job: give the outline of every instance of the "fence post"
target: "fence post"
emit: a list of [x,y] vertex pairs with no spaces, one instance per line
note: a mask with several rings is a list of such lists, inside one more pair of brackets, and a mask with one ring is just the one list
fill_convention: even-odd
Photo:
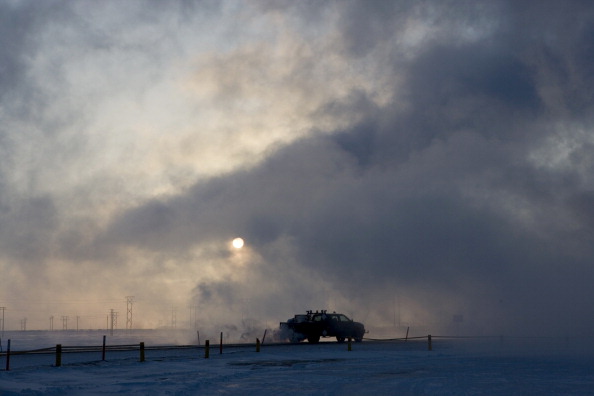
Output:
[[350,337],[348,337],[348,346],[347,350],[350,351],[352,351],[352,338]]
[[6,360],[6,371],[9,371],[10,367],[10,363],[9,365],[10,360],[11,342],[11,341],[9,338],[7,343]]
[[56,347],[56,355],[55,366],[60,368],[61,364],[62,345],[57,343]]
[[102,352],[102,361],[105,361],[106,353],[106,337],[107,336],[103,335]]
[[256,342],[256,352],[260,352],[260,341],[257,337]]
[[144,362],[145,360],[145,344],[144,342],[140,342],[140,362]]
[[205,340],[205,347],[204,352],[205,350],[205,356],[204,356],[207,360],[209,357],[209,340]]
[[428,350],[431,351],[432,351],[432,339],[431,335],[428,335]]
[[223,352],[223,332],[221,332],[220,335],[220,354],[224,353]]

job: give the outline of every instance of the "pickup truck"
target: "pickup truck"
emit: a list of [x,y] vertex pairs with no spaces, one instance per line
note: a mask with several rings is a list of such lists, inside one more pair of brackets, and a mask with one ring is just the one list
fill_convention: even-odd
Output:
[[357,342],[361,342],[365,333],[365,329],[363,324],[352,320],[345,315],[333,312],[329,313],[325,310],[314,312],[310,310],[303,314],[298,314],[285,322],[280,322],[280,328],[281,338],[297,343],[307,339],[309,343],[318,343],[321,337],[336,337],[338,342],[343,342],[348,338],[352,338]]

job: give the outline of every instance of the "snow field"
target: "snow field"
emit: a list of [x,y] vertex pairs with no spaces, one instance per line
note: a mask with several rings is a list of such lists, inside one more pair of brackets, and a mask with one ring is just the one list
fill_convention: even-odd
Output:
[[63,354],[63,367],[53,367],[54,355],[22,355],[14,357],[15,369],[0,372],[0,392],[2,396],[25,395],[181,395],[213,394],[230,395],[248,394],[269,395],[365,395],[369,394],[430,395],[562,395],[594,395],[594,354],[566,340],[548,340],[446,339],[433,338],[433,351],[428,351],[426,340],[356,343],[349,352],[346,344],[331,343],[288,345],[263,345],[260,353],[255,352],[255,346],[227,347],[219,354],[218,346],[211,346],[210,358],[205,360],[202,349],[146,350],[146,362],[139,362],[139,351],[109,352],[106,361],[101,361],[96,353],[81,353]]

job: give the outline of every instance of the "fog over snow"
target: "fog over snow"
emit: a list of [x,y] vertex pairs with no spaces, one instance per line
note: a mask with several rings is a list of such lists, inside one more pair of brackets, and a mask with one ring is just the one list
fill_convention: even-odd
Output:
[[[533,335],[591,334],[594,323],[594,155],[594,3],[582,1],[210,1],[0,1],[0,306],[5,307],[5,329],[48,329],[52,315],[54,328],[68,327],[103,328],[111,308],[118,312],[119,328],[125,327],[127,316],[126,296],[134,296],[133,327],[269,327],[309,308],[341,311],[370,327],[421,326],[438,333]],[[245,240],[242,248],[232,247],[236,236]]]
[[[584,340],[548,337],[540,338],[487,337],[479,339],[436,339],[430,352],[426,340],[354,343],[350,352],[345,344],[336,343],[263,345],[259,353],[253,344],[240,346],[225,346],[222,354],[215,348],[211,348],[208,360],[203,349],[192,348],[176,349],[149,349],[145,351],[145,360],[141,363],[139,351],[107,351],[104,361],[100,350],[84,353],[63,353],[59,368],[53,353],[43,354],[13,355],[10,371],[0,370],[0,391],[3,396],[32,395],[184,395],[211,394],[240,395],[360,395],[383,394],[426,395],[513,395],[526,394],[591,396],[594,383],[592,345],[587,345],[588,354],[584,354]],[[70,333],[80,341],[89,335],[79,331]]]

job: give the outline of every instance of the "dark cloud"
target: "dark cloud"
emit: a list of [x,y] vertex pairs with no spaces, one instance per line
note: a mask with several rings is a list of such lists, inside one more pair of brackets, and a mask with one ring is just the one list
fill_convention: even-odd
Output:
[[398,37],[398,33],[402,31],[407,19],[414,10],[414,2],[408,1],[388,1],[379,0],[364,3],[352,3],[341,15],[339,26],[341,30],[344,45],[349,54],[356,57],[366,56],[380,44],[394,40]]
[[1,36],[0,42],[3,49],[0,53],[0,84],[3,89],[3,96],[11,92],[14,87],[21,81],[26,73],[27,65],[24,59],[27,53],[23,51],[23,47],[27,47],[31,39],[31,30],[35,29],[37,16],[33,4],[13,5],[5,2],[0,4]]
[[[289,163],[298,168],[274,167],[274,173],[283,179],[272,194],[260,187],[263,180],[272,180],[260,168],[247,176],[246,192],[255,185],[261,202],[277,201],[283,188],[294,192],[302,179],[323,177],[322,183],[296,190],[299,211],[294,207],[277,214],[268,206],[266,215],[247,216],[249,238],[253,232],[263,252],[274,236],[288,235],[293,243],[298,263],[321,272],[339,294],[362,293],[374,301],[370,294],[391,288],[406,290],[425,304],[440,306],[440,302],[426,300],[425,291],[435,298],[458,299],[460,305],[448,308],[473,313],[476,320],[497,331],[548,330],[567,330],[580,308],[588,311],[587,258],[591,255],[591,232],[566,245],[572,234],[564,222],[575,223],[570,213],[577,210],[589,218],[590,192],[570,182],[581,176],[583,169],[558,174],[554,169],[541,169],[528,160],[531,153],[555,131],[541,126],[550,120],[550,110],[541,98],[543,70],[555,70],[555,63],[576,64],[578,71],[558,70],[557,80],[583,79],[587,86],[590,77],[581,72],[587,55],[578,44],[567,58],[566,48],[548,46],[549,62],[529,50],[538,38],[521,38],[511,45],[505,31],[496,34],[470,44],[434,45],[423,49],[408,65],[405,80],[407,108],[369,106],[363,99],[330,107],[337,113],[370,109],[363,121],[328,138],[314,138],[311,144],[300,143],[278,153],[266,164]],[[588,89],[568,98],[562,105],[579,113],[591,103]],[[572,190],[581,197],[572,199],[572,205],[564,209],[563,197],[573,195]],[[593,322],[585,318],[575,327],[584,332]],[[328,156],[341,162],[330,170],[325,166]],[[324,147],[318,157],[304,146]],[[542,32],[543,36],[563,34],[554,30]],[[301,163],[289,159],[301,157]],[[576,36],[588,36],[587,31]]]
[[0,7],[0,27],[2,50],[0,54],[0,86],[3,90],[0,94],[0,101],[4,111],[19,112],[24,117],[38,117],[38,112],[42,111],[43,100],[47,100],[43,93],[29,77],[32,64],[31,60],[35,58],[43,37],[43,30],[53,22],[58,23],[65,21],[73,16],[62,3],[55,1],[49,1],[42,4],[29,1],[21,2],[1,2]]
[[55,205],[50,197],[31,198],[5,205],[0,213],[1,224],[0,228],[2,255],[7,258],[22,261],[23,265],[35,268],[49,255],[53,254],[53,241],[59,222]]
[[[464,331],[509,334],[588,332],[594,324],[591,300],[594,212],[592,173],[592,29],[590,22],[594,7],[586,2],[354,2],[257,2],[258,11],[285,18],[292,34],[306,28],[304,38],[323,32],[319,40],[291,46],[288,67],[273,78],[283,82],[277,100],[291,97],[284,81],[296,90],[294,96],[315,98],[320,105],[298,114],[321,122],[294,137],[265,147],[260,158],[243,167],[207,176],[163,194],[151,193],[94,216],[65,216],[58,197],[26,200],[16,206],[8,198],[1,210],[4,254],[20,261],[52,252],[62,259],[82,259],[98,266],[121,265],[153,281],[169,271],[183,274],[192,285],[189,300],[198,304],[203,318],[229,324],[242,313],[274,322],[306,309],[326,308],[346,311],[381,327],[391,324],[397,299],[403,323],[452,330],[452,315],[464,315]],[[249,100],[274,88],[266,85],[270,53],[257,46],[240,47],[246,42],[238,40],[213,56],[214,72],[201,63],[201,75],[214,78],[212,103],[222,106],[232,100],[228,116],[231,120],[243,107],[263,109]],[[357,82],[340,79],[340,95],[319,96],[312,76],[331,64],[364,71]],[[7,65],[0,76],[0,85],[19,89],[26,51],[13,49],[0,52]],[[242,254],[221,245],[239,235],[247,241]],[[35,19],[27,19],[6,30],[27,47],[19,29]],[[61,131],[69,118],[61,113],[49,129]],[[185,13],[201,12],[202,7],[179,2]],[[134,50],[143,55],[151,45],[144,42]],[[217,15],[229,12],[210,3]],[[175,20],[184,27],[189,17]],[[155,59],[161,50],[142,58]],[[159,48],[170,41],[155,41]],[[92,198],[97,188],[83,195]],[[298,122],[293,118],[278,125]],[[116,193],[108,196],[126,200]]]

